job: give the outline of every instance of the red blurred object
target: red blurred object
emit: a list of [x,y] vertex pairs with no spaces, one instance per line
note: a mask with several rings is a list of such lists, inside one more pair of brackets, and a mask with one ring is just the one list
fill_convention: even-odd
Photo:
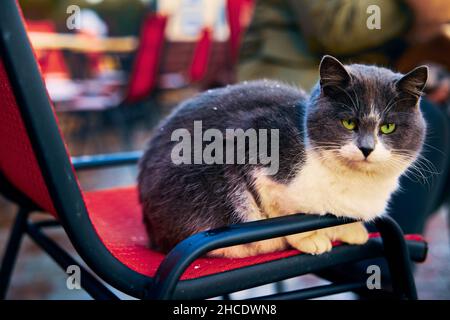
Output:
[[164,42],[165,29],[167,21],[167,16],[151,13],[145,18],[141,31],[139,46],[133,66],[130,79],[126,101],[131,102],[138,101],[148,96],[156,86],[157,78],[157,74],[160,64],[160,58]]
[[10,83],[2,61],[0,59],[0,94],[1,100],[0,105],[1,109],[0,124],[0,171],[16,188],[20,190],[34,202],[41,207],[54,215],[57,215],[51,200],[45,183],[35,155],[22,118],[18,108],[16,99],[9,83]]
[[227,4],[226,6],[229,29],[230,33],[230,37],[229,41],[232,60],[233,62],[237,62],[238,56],[242,35],[248,25],[250,21],[254,5],[254,0],[227,0]]
[[[68,68],[65,62],[63,54],[61,50],[51,49],[53,50],[35,50],[36,55],[41,69],[44,76],[45,77],[49,75],[55,75],[66,78],[69,78]],[[50,20],[26,20],[26,23],[28,32],[56,33],[56,28],[54,23]]]
[[190,80],[195,82],[202,80],[205,75],[207,71],[210,55],[212,44],[212,32],[210,28],[204,27],[202,31],[199,39],[194,50],[193,57],[189,71]]

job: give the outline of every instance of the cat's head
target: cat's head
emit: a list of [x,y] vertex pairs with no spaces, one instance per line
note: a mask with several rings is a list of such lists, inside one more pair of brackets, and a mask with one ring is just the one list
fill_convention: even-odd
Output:
[[320,63],[320,81],[313,91],[306,119],[306,130],[308,146],[323,162],[331,166],[338,166],[368,173],[401,173],[415,160],[421,150],[425,135],[426,125],[419,107],[419,101],[427,80],[428,70],[425,66],[418,67],[404,75],[379,67],[354,64],[344,66],[336,59],[330,56],[325,56]]

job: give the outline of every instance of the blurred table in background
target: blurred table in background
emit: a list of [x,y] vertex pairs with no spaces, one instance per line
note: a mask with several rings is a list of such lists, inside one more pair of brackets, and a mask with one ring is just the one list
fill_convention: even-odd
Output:
[[[121,102],[123,98],[123,93],[126,87],[127,78],[123,71],[111,69],[101,73],[90,79],[78,79],[74,80],[66,75],[56,74],[45,74],[45,81],[50,97],[54,103],[56,111],[98,111],[118,106]],[[136,49],[138,45],[138,41],[136,37],[131,36],[121,37],[93,37],[83,34],[77,34],[46,32],[37,32],[29,31],[30,40],[35,50],[39,52],[62,50],[85,54],[126,54],[133,53]]]
[[29,32],[29,36],[32,44],[36,50],[46,50],[59,49],[86,52],[102,52],[129,53],[135,51],[138,44],[137,38],[132,36],[118,37],[109,37],[99,38],[90,37],[80,34],[57,33],[37,32]]

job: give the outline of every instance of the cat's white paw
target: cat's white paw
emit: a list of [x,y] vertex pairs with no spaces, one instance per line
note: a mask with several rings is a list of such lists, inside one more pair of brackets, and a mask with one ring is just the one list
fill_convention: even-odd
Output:
[[348,244],[364,244],[368,241],[369,237],[368,231],[365,227],[362,222],[356,222],[358,223],[354,223],[346,225],[343,225],[339,228],[341,228],[339,236],[339,240]]
[[332,244],[330,240],[326,235],[319,233],[314,233],[311,235],[306,237],[302,237],[298,236],[297,237],[293,236],[290,237],[289,242],[292,246],[302,252],[315,255],[324,253],[330,251],[332,248]]

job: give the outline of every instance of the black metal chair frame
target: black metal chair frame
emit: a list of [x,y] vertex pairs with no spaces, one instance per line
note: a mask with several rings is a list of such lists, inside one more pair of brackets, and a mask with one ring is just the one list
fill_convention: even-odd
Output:
[[[339,219],[331,215],[319,216],[298,214],[229,226],[196,234],[179,243],[165,258],[154,277],[150,278],[134,271],[112,256],[99,238],[91,222],[74,174],[72,164],[76,170],[83,170],[136,163],[141,154],[137,152],[74,158],[70,161],[60,135],[46,91],[23,25],[20,13],[15,0],[5,0],[0,3],[0,53],[10,80],[24,123],[59,220],[32,222],[29,218],[30,213],[41,210],[0,175],[1,192],[20,206],[6,249],[0,271],[0,299],[5,297],[22,238],[26,234],[65,270],[71,264],[81,265],[49,237],[45,234],[44,229],[56,226],[62,226],[80,256],[98,277],[117,289],[136,297],[146,299],[200,299],[213,297],[322,270],[332,266],[378,257],[383,257],[387,259],[392,280],[392,285],[395,297],[405,299],[418,299],[411,267],[411,261],[424,261],[426,254],[426,243],[406,241],[398,225],[388,217],[376,220],[375,224],[381,235],[381,239],[370,239],[365,245],[357,246],[344,245],[336,247],[330,252],[316,256],[303,254],[189,280],[180,280],[181,275],[195,259],[214,249],[354,222],[349,219]],[[353,290],[367,290],[365,282],[335,283],[324,286],[274,294],[259,299],[306,299]],[[113,299],[117,298],[107,287],[87,270],[81,266],[81,285],[94,299]]]

